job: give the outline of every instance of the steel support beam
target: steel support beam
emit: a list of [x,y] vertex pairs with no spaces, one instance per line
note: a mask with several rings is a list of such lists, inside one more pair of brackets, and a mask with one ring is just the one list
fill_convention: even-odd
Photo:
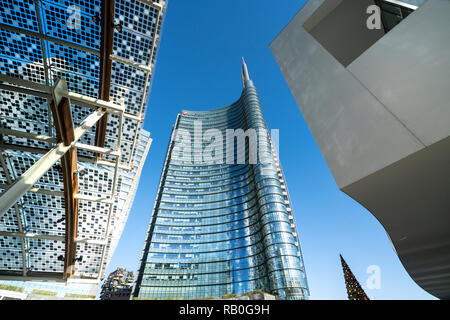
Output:
[[14,137],[24,138],[28,139],[41,141],[51,143],[57,143],[57,139],[45,135],[35,134],[17,130],[4,128],[0,128],[0,134],[5,135],[16,136]]
[[108,113],[112,113],[116,114],[124,112],[124,107],[107,101],[86,96],[72,92],[68,92],[60,91],[58,93],[67,98],[74,101],[83,103],[91,107],[95,107],[102,108]]
[[[27,251],[25,245],[25,241],[22,239],[20,239],[21,246],[22,264],[22,275],[26,277],[27,271]],[[8,183],[10,184],[12,183],[12,179],[8,171],[8,168],[5,160],[2,153],[0,151],[0,162],[5,174]],[[14,209],[16,214],[17,224],[19,231],[19,232],[23,232],[23,226],[19,207],[16,202],[14,205]]]
[[[28,153],[35,154],[45,154],[49,151],[46,149],[35,147],[5,143],[0,142],[0,150],[11,150]],[[79,160],[81,161],[90,163],[95,164],[96,162],[95,158],[91,157],[83,156],[78,156]]]
[[[26,239],[39,239],[43,240],[56,241],[65,242],[65,237],[63,236],[59,236],[43,235],[34,233],[16,232],[12,232],[0,231],[0,236],[3,237],[10,237]],[[82,243],[98,245],[104,245],[107,243],[103,240],[99,240],[80,238],[76,238],[75,241],[77,243]]]
[[[22,152],[26,152],[34,154],[45,154],[49,151],[41,148],[25,146],[1,143],[0,144],[0,150],[13,150]],[[80,156],[77,158],[81,161],[94,164],[94,165],[106,167],[114,167],[116,162],[105,160],[97,160],[94,158],[84,156]],[[128,171],[132,169],[127,163],[120,163],[118,168]],[[32,192],[33,188],[28,191]]]
[[[108,204],[112,203],[113,200],[107,199],[109,198],[99,197],[89,196],[78,193],[75,196],[76,199],[103,203]],[[64,197],[64,192],[58,191],[48,190],[40,188],[31,188],[26,192],[41,194],[53,196],[58,197]],[[5,184],[0,184],[0,189],[8,189],[9,185]]]
[[[100,56],[100,68],[99,91],[99,99],[106,101],[109,101],[110,97],[111,71],[112,62],[110,58],[112,52],[114,28],[114,0],[103,0],[101,3],[101,33]],[[95,146],[104,147],[106,135],[106,130],[108,119],[107,115],[104,115],[101,120],[96,125]],[[97,158],[102,158],[102,153],[97,153]]]
[[118,150],[114,150],[106,148],[102,148],[85,144],[80,143],[76,143],[75,146],[76,147],[79,149],[89,151],[96,153],[100,153],[109,155],[114,156],[120,156],[121,154],[122,153]]
[[[111,194],[111,198],[114,198],[115,196],[117,185],[118,172],[120,165],[120,157],[116,157],[114,172],[113,182]],[[106,228],[105,235],[105,240],[108,244],[110,240],[109,235],[109,231],[111,219],[112,214],[115,202],[110,204],[109,208]],[[117,143],[118,149],[120,149],[122,132],[123,126],[123,113],[119,119],[118,136]],[[106,245],[102,247],[102,255],[100,260],[99,267],[98,280],[100,280],[102,275],[102,268],[103,262],[105,258],[106,252]]]
[[[39,188],[32,187],[34,188],[30,188],[27,192],[33,193],[42,194],[53,196],[63,197],[64,195],[64,193],[59,191],[50,190]],[[9,185],[4,184],[0,184],[0,189],[8,189],[9,187]]]
[[[115,162],[103,160],[99,160],[95,162],[97,163],[95,164],[102,166],[110,167],[114,167],[116,166]],[[129,171],[133,168],[128,165],[129,164],[124,163],[120,163],[118,167],[121,169]]]
[[144,118],[145,119],[143,115],[141,116],[131,115],[133,114],[128,113],[124,113],[124,118],[125,118],[139,122],[144,122]]
[[147,66],[136,63],[118,56],[112,55],[111,54],[110,59],[113,61],[119,62],[126,65],[148,72],[150,72],[153,70]]
[[7,237],[22,238],[33,239],[37,239],[55,241],[63,241],[66,239],[62,236],[41,235],[33,233],[17,232],[10,232],[0,231],[0,236]]
[[[45,142],[56,144],[59,141],[55,138],[38,134],[34,134],[22,131],[4,128],[0,128],[0,134],[4,135],[8,135],[12,136]],[[110,149],[97,147],[77,142],[75,145],[76,148],[83,150],[106,154],[114,156],[120,156],[120,151],[112,150]]]
[[[4,192],[0,196],[0,217],[4,215],[8,209],[12,207],[36,182],[41,177],[72,147],[72,145],[66,146],[61,142],[49,151],[43,156],[24,173]],[[95,125],[100,118],[104,115],[105,111],[101,110],[96,110],[83,121],[74,131],[74,136],[75,138],[73,144],[79,140],[83,134],[87,132],[91,127]]]
[[51,95],[50,93],[46,93],[39,91],[25,88],[21,87],[8,85],[6,84],[0,83],[0,89],[5,89],[3,90],[9,91],[23,93],[29,95],[40,97],[50,100],[51,99]]
[[38,91],[38,92],[47,94],[49,98],[51,98],[52,90],[50,86],[31,81],[27,80],[17,77],[4,74],[0,74],[0,81],[5,82],[19,86],[21,86],[25,88]]
[[[74,274],[75,270],[76,247],[75,240],[77,235],[78,219],[78,199],[74,197],[78,192],[77,155],[76,147],[73,144],[75,139],[74,130],[70,100],[64,97],[60,96],[54,90],[54,98],[50,106],[53,116],[53,122],[55,126],[58,140],[63,142],[65,146],[71,146],[73,147],[64,154],[61,160],[61,164],[63,177],[65,207],[65,253],[63,277],[68,278]],[[55,88],[61,88],[63,92],[67,90],[67,83],[60,79],[55,85]]]
[[163,3],[159,3],[158,1],[148,0],[136,0],[147,5],[158,10],[162,10],[163,7],[165,3],[164,1],[160,1]]
[[49,86],[41,84],[31,81],[3,74],[0,74],[0,81],[6,82],[20,87],[15,87],[3,84],[0,85],[6,86],[12,91],[27,90],[28,93],[38,96],[44,96],[48,98],[52,98],[52,94],[54,93],[62,97],[65,97],[76,102],[80,102],[84,106],[92,108],[104,108],[109,113],[119,114],[123,113],[125,109],[124,106],[83,95],[69,91],[65,88],[59,87],[53,88]]
[[76,199],[88,201],[92,202],[96,202],[108,204],[113,204],[114,202],[115,201],[107,198],[91,196],[80,194],[76,194],[75,197]]

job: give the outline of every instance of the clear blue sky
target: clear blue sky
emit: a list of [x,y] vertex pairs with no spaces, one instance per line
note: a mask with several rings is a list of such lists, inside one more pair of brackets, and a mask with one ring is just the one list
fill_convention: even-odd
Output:
[[142,251],[172,126],[178,113],[184,108],[192,110],[201,110],[225,106],[237,100],[241,91],[241,56],[245,56],[251,77],[259,92],[264,114],[269,127],[280,129],[280,159],[286,178],[298,226],[311,295],[311,299],[347,299],[339,257],[341,253],[360,282],[365,287],[368,265],[378,265],[381,269],[381,290],[365,290],[371,299],[429,299],[433,298],[414,283],[401,264],[383,228],[367,210],[339,190],[295,102],[269,49],[268,45],[303,5],[306,1],[296,0],[271,1],[267,0],[193,0],[170,0],[166,16],[153,85],[144,127],[154,139],[142,174],[140,183],[126,227],[107,272],[120,266],[135,271]]

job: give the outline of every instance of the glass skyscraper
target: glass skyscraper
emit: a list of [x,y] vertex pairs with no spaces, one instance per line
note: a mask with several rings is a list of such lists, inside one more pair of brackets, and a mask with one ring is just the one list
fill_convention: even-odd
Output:
[[[248,291],[261,290],[277,295],[282,299],[306,299],[309,295],[298,235],[286,185],[272,139],[267,130],[256,89],[249,78],[247,68],[243,60],[243,91],[238,101],[226,107],[208,111],[184,111],[178,115],[170,141],[147,236],[138,271],[138,277],[133,297],[140,298],[166,299],[171,298],[192,299],[210,297],[221,297],[227,294],[241,294]],[[197,155],[208,152],[207,146],[212,140],[203,138],[212,130],[225,136],[227,129],[254,130],[260,138],[257,144],[258,155],[266,160],[251,164],[251,142],[249,137],[243,149],[232,148],[230,164],[230,138],[218,142],[223,153],[223,161],[206,161]],[[182,141],[180,145],[191,152],[180,157],[177,152],[180,148],[179,134],[180,129],[195,139],[191,142]],[[235,136],[231,136],[231,145],[238,145]],[[221,154],[220,150],[215,150],[216,156]],[[246,155],[242,159],[242,149]],[[197,138],[200,132],[200,145]]]

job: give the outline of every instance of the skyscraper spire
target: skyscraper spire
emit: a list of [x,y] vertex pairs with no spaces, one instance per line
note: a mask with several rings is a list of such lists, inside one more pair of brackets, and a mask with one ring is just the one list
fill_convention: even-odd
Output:
[[242,58],[242,79],[244,89],[245,87],[245,81],[246,81],[250,80],[248,71],[247,66],[243,57]]
[[354,275],[349,267],[343,258],[341,254],[340,258],[344,274],[344,277],[348,296],[349,301],[350,300],[370,300],[364,291]]

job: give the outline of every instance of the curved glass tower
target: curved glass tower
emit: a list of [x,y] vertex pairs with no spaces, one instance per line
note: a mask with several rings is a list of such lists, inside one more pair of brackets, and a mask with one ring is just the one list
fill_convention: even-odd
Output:
[[[227,294],[241,294],[248,291],[261,290],[277,295],[282,299],[306,299],[309,294],[295,222],[283,174],[262,113],[257,92],[248,75],[247,67],[243,61],[243,91],[238,101],[229,106],[209,111],[184,111],[178,115],[169,145],[148,233],[140,263],[134,297],[164,299],[171,298],[192,299],[208,297],[221,297]],[[257,140],[256,147],[249,133],[242,148],[239,147],[239,139],[230,133],[238,129],[256,134]],[[258,152],[258,161],[254,161],[251,149]],[[179,140],[181,131],[187,140]],[[212,141],[219,147],[211,149]]]

